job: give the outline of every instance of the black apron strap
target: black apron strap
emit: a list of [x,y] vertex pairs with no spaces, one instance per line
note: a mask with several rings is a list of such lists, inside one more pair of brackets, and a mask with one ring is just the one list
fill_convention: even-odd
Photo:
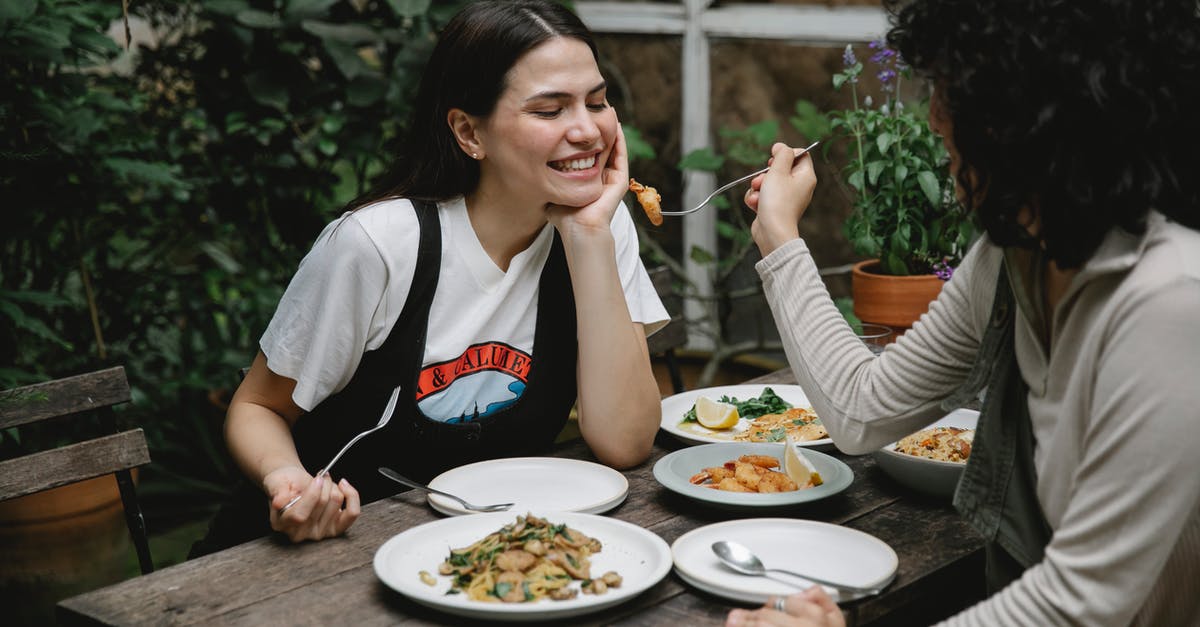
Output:
[[1022,378],[1016,361],[1014,340],[1015,318],[1014,300],[1006,268],[1001,266],[989,326],[972,370],[953,400],[968,399],[983,391],[983,403],[970,456],[954,497],[954,506],[986,540],[987,580],[989,591],[997,591],[1020,576],[1024,570],[1040,561],[1052,534],[1037,497],[1032,426],[1028,410],[1028,389]]

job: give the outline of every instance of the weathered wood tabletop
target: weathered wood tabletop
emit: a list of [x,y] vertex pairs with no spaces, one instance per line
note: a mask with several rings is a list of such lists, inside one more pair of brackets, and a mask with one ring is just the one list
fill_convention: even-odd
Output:
[[[424,494],[412,491],[365,506],[361,517],[343,538],[294,545],[272,538],[264,538],[62,601],[57,610],[62,624],[161,625],[208,623],[255,625],[465,625],[472,621],[423,607],[388,589],[374,574],[372,562],[375,551],[387,539],[405,529],[441,518],[426,502]],[[852,485],[838,495],[800,506],[786,515],[838,524],[869,533],[889,544],[900,558],[896,579],[879,595],[842,606],[849,625],[902,625],[930,623],[983,597],[982,541],[957,515],[948,503],[922,499],[895,483],[880,471],[869,456],[853,457],[834,452],[855,472]],[[655,460],[683,445],[661,432],[651,459],[625,473],[630,485],[627,500],[607,515],[645,527],[669,542],[697,527],[748,515],[713,509],[676,494],[659,485],[651,474]],[[659,584],[629,602],[568,621],[576,625],[719,625],[736,604],[692,588],[671,573]],[[594,459],[579,439],[558,445],[553,456]],[[754,379],[751,383],[794,383],[790,371],[784,370]]]

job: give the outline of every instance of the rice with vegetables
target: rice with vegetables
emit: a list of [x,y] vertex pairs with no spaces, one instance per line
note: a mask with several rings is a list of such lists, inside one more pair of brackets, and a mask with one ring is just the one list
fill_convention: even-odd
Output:
[[914,433],[898,441],[894,450],[906,454],[941,461],[965,463],[969,457],[975,430],[955,427],[935,427]]

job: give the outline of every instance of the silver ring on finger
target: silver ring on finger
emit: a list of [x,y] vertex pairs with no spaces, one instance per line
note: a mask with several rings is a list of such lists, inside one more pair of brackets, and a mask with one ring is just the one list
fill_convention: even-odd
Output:
[[785,597],[781,596],[777,596],[774,600],[772,608],[780,612],[786,613],[785,601]]

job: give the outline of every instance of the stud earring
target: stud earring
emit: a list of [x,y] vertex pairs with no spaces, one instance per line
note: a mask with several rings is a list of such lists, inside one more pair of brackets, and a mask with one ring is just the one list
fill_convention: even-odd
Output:
[[472,158],[477,159],[479,159],[478,153],[472,152],[471,154]]

